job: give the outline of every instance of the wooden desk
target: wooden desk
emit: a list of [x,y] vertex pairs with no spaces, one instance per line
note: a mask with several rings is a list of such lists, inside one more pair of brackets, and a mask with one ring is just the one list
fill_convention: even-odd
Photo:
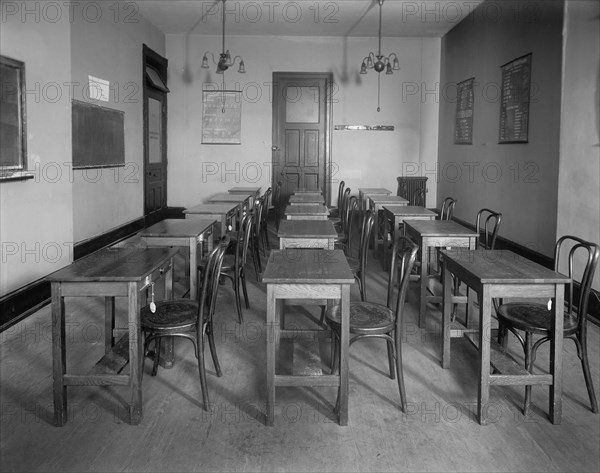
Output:
[[312,204],[315,205],[324,205],[324,200],[322,194],[306,193],[300,193],[298,194],[294,194],[289,197],[289,204],[292,205]]
[[286,209],[285,214],[288,220],[327,220],[329,210],[324,205],[302,204],[296,205],[288,205]]
[[377,194],[366,194],[367,204],[368,208],[372,207],[374,212],[374,227],[371,233],[371,246],[377,250],[380,243],[383,243],[383,238],[380,238],[380,231],[382,230],[380,227],[379,213],[383,210],[383,205],[387,204],[394,205],[408,205],[408,200],[404,199],[403,197]]
[[[385,222],[391,222],[391,229],[389,229],[392,236],[392,244],[396,241],[400,233],[400,226],[406,219],[417,220],[435,220],[437,215],[436,213],[420,206],[396,205],[384,204],[383,207]],[[384,240],[383,249],[383,265],[386,272],[389,268],[391,255],[389,255],[390,249]],[[384,230],[387,234],[387,224]]]
[[[405,232],[416,243],[420,246],[421,259],[419,284],[421,289],[418,291],[419,299],[419,326],[424,328],[425,324],[426,302],[440,303],[442,300],[441,296],[432,296],[428,295],[429,271],[429,249],[437,247],[443,248],[462,247],[470,249],[475,249],[478,235],[476,231],[467,228],[453,221],[431,220],[420,220],[404,219]],[[457,297],[454,302],[463,302],[463,299]]]
[[393,192],[385,188],[358,188],[359,194],[359,208],[361,212],[361,222],[364,217],[364,213],[366,212],[367,208],[367,194],[380,195],[391,195]]
[[[267,425],[274,425],[275,392],[276,386],[339,386],[339,425],[348,425],[348,362],[350,285],[354,283],[354,277],[342,250],[329,251],[320,249],[295,249],[293,250],[275,250],[271,252],[262,281],[267,284]],[[339,300],[341,309],[340,358],[340,374],[295,376],[291,375],[277,375],[276,370],[276,357],[280,339],[300,337],[302,334],[317,337],[323,330],[304,331],[280,329],[280,317],[283,312],[283,303],[285,299],[318,299]]]
[[[138,424],[142,417],[142,389],[143,342],[140,320],[140,310],[144,300],[142,292],[152,283],[163,278],[165,283],[165,299],[172,298],[172,279],[173,258],[178,250],[161,248],[145,249],[132,249],[116,248],[101,250],[77,261],[68,266],[49,275],[46,279],[51,283],[52,305],[52,327],[54,414],[55,425],[62,426],[67,422],[67,386],[130,385],[129,420],[130,424]],[[105,297],[105,355],[87,375],[67,374],[65,324],[65,297]],[[128,320],[127,327],[115,329],[115,297],[128,297]],[[129,361],[129,374],[119,373]],[[115,345],[114,338],[118,335],[122,336]]]
[[278,234],[280,245],[280,249],[293,248],[318,248],[334,250],[335,241],[337,237],[337,233],[331,221],[327,220],[309,220],[305,221],[299,220],[285,220],[280,223]]
[[231,203],[215,203],[213,204],[201,204],[185,209],[184,212],[186,219],[194,218],[209,219],[216,219],[221,221],[221,232],[219,237],[224,235],[227,231],[232,229],[234,221],[237,217],[239,204]]
[[[451,273],[476,292],[479,302],[479,325],[478,338],[474,340],[479,352],[479,381],[477,417],[481,424],[486,424],[486,411],[489,401],[489,390],[491,385],[531,385],[535,384],[550,385],[549,408],[549,415],[553,424],[559,424],[561,420],[562,370],[564,299],[564,285],[570,282],[570,278],[526,259],[506,250],[473,250],[458,249],[450,251],[441,251],[444,276],[443,311],[442,366],[448,369],[450,362],[450,323],[452,308],[452,282]],[[509,297],[528,298],[549,298],[553,300],[552,307],[553,327],[550,349],[550,374],[531,374],[521,366],[491,339],[491,325],[492,299]],[[494,374],[490,374],[490,364],[497,370]]]
[[293,192],[294,196],[296,194],[313,194],[322,195],[322,190],[320,189],[295,189]]
[[197,265],[204,252],[203,242],[207,242],[206,250],[211,252],[213,245],[213,227],[217,222],[213,219],[166,219],[140,232],[141,239],[145,242],[148,247],[167,247],[180,246],[189,248],[189,261],[186,265],[185,275],[189,275],[189,281],[190,287],[189,296],[192,300],[196,298],[197,276]]
[[260,194],[261,187],[233,187],[228,190],[228,193],[233,194],[253,194],[257,198]]
[[241,194],[219,193],[214,195],[207,199],[207,203],[232,203],[238,204],[238,223],[240,224],[246,212],[249,212],[252,207],[253,203],[253,198],[254,194],[248,193]]

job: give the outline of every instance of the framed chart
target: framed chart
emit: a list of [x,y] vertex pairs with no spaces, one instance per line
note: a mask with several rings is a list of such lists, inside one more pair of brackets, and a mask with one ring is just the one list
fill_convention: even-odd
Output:
[[227,90],[203,90],[202,135],[202,144],[241,144],[241,91]]
[[454,136],[454,144],[472,144],[473,140],[473,119],[474,97],[474,78],[470,78],[457,84],[456,109]]
[[530,100],[531,70],[532,53],[518,58],[502,66],[500,110],[499,143],[524,143],[528,142],[529,107]]

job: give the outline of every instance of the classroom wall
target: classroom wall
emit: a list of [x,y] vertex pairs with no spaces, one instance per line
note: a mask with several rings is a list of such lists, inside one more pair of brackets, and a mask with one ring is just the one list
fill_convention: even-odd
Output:
[[[75,83],[74,98],[125,112],[125,167],[77,170],[72,173],[73,187],[73,211],[74,241],[78,242],[107,232],[143,216],[144,211],[143,172],[143,91],[142,48],[144,43],[161,55],[165,55],[165,42],[163,34],[140,16],[133,4],[124,3],[102,2],[82,2],[80,8],[86,15],[77,15],[71,26],[71,80]],[[108,103],[89,97],[88,79],[90,75],[110,82],[110,95]]]
[[[488,1],[484,2],[442,39],[441,90],[439,133],[438,207],[444,197],[451,196],[458,199],[454,217],[474,223],[478,209],[487,207],[504,213],[499,235],[550,257],[556,237],[560,131],[563,1],[514,2],[516,1]],[[498,144],[499,126],[501,66],[509,61],[532,52],[531,101],[529,115],[529,143],[509,144]],[[454,131],[456,83],[475,77],[473,145],[455,145],[453,138]]]
[[[357,194],[358,187],[386,187],[396,193],[397,179],[406,169],[405,163],[411,163],[410,172],[419,172],[422,167],[434,168],[437,155],[438,100],[434,91],[422,98],[423,89],[435,91],[439,77],[440,40],[436,38],[383,38],[383,53],[397,52],[402,68],[391,76],[381,75],[381,112],[377,112],[377,74],[371,71],[366,75],[358,74],[362,58],[377,47],[377,38],[241,37],[227,36],[227,47],[233,55],[240,55],[244,58],[247,74],[237,74],[237,67],[224,75],[226,89],[242,90],[242,145],[209,145],[201,143],[202,121],[202,87],[220,87],[222,77],[215,74],[213,69],[200,69],[204,51],[219,52],[221,45],[221,36],[185,35],[167,35],[166,48],[169,61],[169,82],[172,92],[169,96],[168,148],[169,152],[168,187],[168,206],[189,206],[200,203],[212,194],[235,185],[260,185],[265,190],[271,183],[272,112],[271,93],[272,72],[277,71],[316,72],[332,72],[335,83],[333,98],[333,124],[364,125],[395,125],[395,132],[355,131],[332,131],[331,160],[333,164],[332,195],[335,203],[340,178]],[[428,202],[435,202],[435,183],[430,184]]]
[[[567,234],[573,234],[600,244],[600,93],[599,88],[600,72],[600,3],[594,0],[588,1],[567,1],[565,7],[565,18],[563,51],[562,120],[560,132],[560,153],[558,189],[557,238]],[[600,266],[594,280],[593,287],[600,291]]]
[[34,175],[33,180],[0,182],[0,240],[2,245],[0,271],[0,296],[38,279],[71,262],[73,243],[72,200],[72,185],[62,172],[62,163],[71,161],[71,115],[70,102],[63,85],[70,82],[71,60],[70,56],[71,40],[68,14],[61,10],[62,4],[56,3],[54,10],[42,10],[40,2],[14,2],[14,13],[3,12],[0,34],[0,54],[25,62],[27,130],[27,167]]

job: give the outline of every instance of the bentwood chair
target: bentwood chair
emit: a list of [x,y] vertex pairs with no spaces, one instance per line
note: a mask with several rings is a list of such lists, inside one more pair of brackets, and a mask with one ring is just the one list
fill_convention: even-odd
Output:
[[451,197],[446,197],[442,203],[441,209],[439,215],[439,220],[452,220],[454,210],[457,200]]
[[361,228],[358,253],[358,257],[356,258],[352,256],[350,246],[348,249],[347,261],[358,283],[362,301],[365,302],[367,300],[366,293],[366,280],[367,258],[369,240],[373,226],[374,220],[374,215],[372,210],[368,210],[362,223]]
[[413,194],[413,204],[411,205],[417,206],[424,207],[425,203],[425,195],[426,189],[421,187],[415,190]]
[[[568,235],[560,238],[555,245],[554,260],[554,271],[564,271],[565,264],[572,282],[568,285],[565,297],[565,304],[563,336],[574,341],[581,364],[591,406],[592,413],[598,413],[598,406],[594,390],[587,353],[587,312],[592,283],[600,255],[600,246],[577,237]],[[538,347],[549,340],[553,325],[551,312],[547,304],[524,302],[512,302],[500,305],[497,311],[499,326],[498,340],[506,349],[507,343],[507,332],[511,331],[518,339],[525,353],[525,368],[532,373]],[[527,385],[525,390],[524,415],[528,415],[531,398],[531,385]],[[574,279],[579,275],[579,294],[574,293]],[[533,343],[534,334],[543,336]],[[525,338],[519,333],[525,331]],[[578,271],[574,270],[574,266],[579,266]]]
[[262,196],[263,200],[263,207],[261,215],[260,228],[260,232],[262,239],[263,251],[265,255],[268,255],[268,251],[270,251],[270,247],[268,231],[268,210],[271,205],[272,189],[273,188],[269,187]]
[[197,300],[189,299],[182,299],[164,300],[156,302],[154,307],[148,306],[141,309],[141,326],[145,336],[145,352],[151,341],[155,341],[154,360],[152,376],[157,374],[160,354],[162,337],[175,337],[188,339],[193,343],[198,365],[202,396],[203,410],[210,410],[206,376],[204,351],[207,338],[217,376],[222,376],[221,368],[218,361],[213,332],[213,321],[219,284],[218,280],[225,251],[230,241],[225,237],[208,257],[203,279],[196,289]]
[[278,180],[272,193],[272,199],[270,204],[267,208],[267,220],[273,219],[274,227],[278,230],[281,217],[281,204],[280,200],[282,182]]
[[[403,318],[405,301],[410,275],[418,250],[418,246],[405,236],[400,236],[398,240],[394,243],[392,261],[388,279],[388,289],[386,305],[370,302],[350,302],[350,321],[349,330],[351,335],[350,346],[360,339],[373,338],[380,338],[386,340],[387,346],[389,370],[391,379],[397,378],[401,403],[401,411],[406,412],[406,396],[403,373],[402,358]],[[338,369],[339,349],[339,340],[341,325],[340,308],[338,304],[326,311],[326,319],[334,334],[333,341],[333,355],[332,370]]]
[[341,214],[343,201],[345,182],[341,181],[338,187],[337,207],[330,207],[329,210],[330,210],[329,219],[337,223],[341,220]]
[[262,196],[256,199],[255,199],[252,211],[253,224],[252,228],[253,228],[250,240],[250,249],[255,269],[256,279],[259,280],[262,272],[262,266],[260,246],[263,238],[262,231],[262,224],[264,208],[264,197]]
[[335,242],[336,246],[341,247],[346,253],[346,249],[348,241],[348,227],[350,207],[350,196],[351,190],[348,186],[344,191],[342,199],[342,204],[340,218],[339,222],[334,223],[334,227],[338,233]]

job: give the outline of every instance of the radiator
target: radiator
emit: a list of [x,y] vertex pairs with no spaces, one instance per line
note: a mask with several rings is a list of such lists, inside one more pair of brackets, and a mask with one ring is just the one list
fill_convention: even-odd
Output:
[[421,176],[413,176],[411,177],[398,177],[397,180],[398,181],[397,196],[401,196],[409,201],[409,205],[415,205],[415,191],[418,189],[425,189],[424,199],[424,207],[427,207],[426,202],[426,182],[429,177]]

